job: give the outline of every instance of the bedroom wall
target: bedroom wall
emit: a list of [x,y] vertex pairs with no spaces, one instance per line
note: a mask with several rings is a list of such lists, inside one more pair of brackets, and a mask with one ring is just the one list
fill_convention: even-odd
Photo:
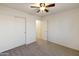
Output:
[[27,20],[26,21],[26,29],[27,27],[26,32],[27,32],[26,35],[27,39],[26,37],[26,44],[28,44],[36,41],[36,20],[39,20],[41,18],[39,17],[30,15],[32,16],[28,17],[30,16],[26,16]]
[[[6,50],[14,48],[24,44],[29,44],[36,41],[36,23],[35,25],[36,19],[39,19],[39,17],[25,13],[26,12],[22,12],[15,9],[9,8],[4,6],[0,6],[0,52],[2,52]],[[26,20],[26,36],[25,37],[24,36],[22,40],[20,37],[21,36],[17,37],[18,34],[19,36],[19,34],[18,32],[16,36],[16,34],[15,30],[16,30],[15,26],[16,28],[15,22],[18,22],[14,19],[17,18],[19,18],[20,16],[20,21],[22,19],[21,23],[22,21],[24,26],[25,25],[24,21],[25,23],[25,18]],[[15,39],[15,38],[19,38],[20,39]],[[24,38],[26,37],[26,41]],[[25,35],[25,32],[24,33]]]
[[48,20],[48,41],[56,43],[64,46],[78,50],[79,50],[79,8],[75,8],[75,9],[68,10],[54,14],[53,14],[49,16],[44,17],[45,20]]

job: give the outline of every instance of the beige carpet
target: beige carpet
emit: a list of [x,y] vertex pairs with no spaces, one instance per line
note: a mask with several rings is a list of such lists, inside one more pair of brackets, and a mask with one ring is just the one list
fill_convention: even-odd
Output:
[[74,50],[69,48],[58,45],[57,44],[46,41],[42,40],[38,40],[37,42],[27,45],[23,45],[19,47],[13,49],[3,52],[4,53],[8,53],[9,56],[79,56],[79,51]]

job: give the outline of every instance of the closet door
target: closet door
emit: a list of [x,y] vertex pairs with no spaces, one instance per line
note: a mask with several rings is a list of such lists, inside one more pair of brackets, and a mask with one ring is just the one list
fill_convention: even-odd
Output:
[[25,18],[21,17],[18,17],[6,15],[0,15],[0,52],[1,52],[14,48],[22,45],[25,44]]
[[15,27],[14,29],[15,31],[15,40],[17,41],[14,41],[20,45],[26,44],[25,43],[25,18],[21,17],[15,17],[14,23]]

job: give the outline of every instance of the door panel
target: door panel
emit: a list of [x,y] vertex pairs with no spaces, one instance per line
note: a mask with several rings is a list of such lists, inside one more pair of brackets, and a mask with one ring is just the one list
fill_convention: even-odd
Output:
[[25,30],[25,19],[23,18],[11,16],[5,15],[0,15],[0,52],[2,52],[16,47],[21,45],[25,44],[25,32],[24,34]]
[[17,41],[16,42],[20,44],[24,44],[25,42],[25,19],[24,18],[16,17],[15,20],[15,38]]

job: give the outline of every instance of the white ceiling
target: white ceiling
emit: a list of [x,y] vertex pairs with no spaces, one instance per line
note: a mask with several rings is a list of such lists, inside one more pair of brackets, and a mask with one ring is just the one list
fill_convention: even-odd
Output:
[[57,13],[63,11],[75,8],[79,8],[79,3],[56,3],[56,6],[54,7],[49,8],[49,12],[48,13],[44,12],[36,13],[37,9],[33,8],[30,8],[30,5],[33,5],[33,3],[3,3],[1,4],[0,5],[1,5],[5,6],[19,10],[25,12],[35,15],[42,16],[48,15],[53,13]]

